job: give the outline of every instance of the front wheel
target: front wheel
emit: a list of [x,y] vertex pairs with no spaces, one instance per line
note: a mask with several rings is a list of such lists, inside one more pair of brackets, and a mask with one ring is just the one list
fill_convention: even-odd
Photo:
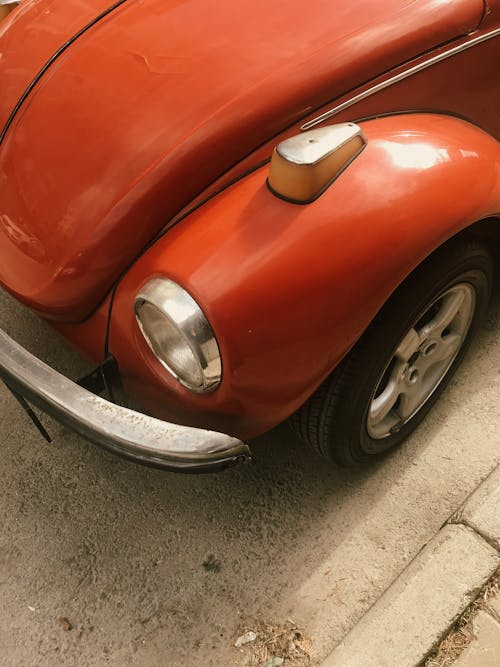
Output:
[[292,423],[301,438],[324,456],[342,465],[356,465],[371,461],[403,442],[426,415],[451,378],[486,312],[493,281],[493,262],[488,249],[480,243],[468,241],[456,243],[431,256],[406,280],[382,309],[355,347],[330,377],[292,418]]

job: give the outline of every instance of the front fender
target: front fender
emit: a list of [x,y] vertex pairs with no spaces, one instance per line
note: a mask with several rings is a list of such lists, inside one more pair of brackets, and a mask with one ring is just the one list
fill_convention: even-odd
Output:
[[[395,289],[422,260],[451,237],[478,220],[500,213],[500,148],[498,142],[478,128],[454,117],[417,113],[371,120],[362,124],[368,144],[365,150],[319,199],[308,205],[294,205],[274,197],[266,186],[267,167],[261,168],[218,195],[169,231],[134,264],[117,289],[111,322],[110,351],[116,356],[129,390],[163,417],[248,437],[273,427],[299,407],[348,352]],[[186,288],[204,309],[218,338],[223,360],[223,381],[212,395],[193,395],[164,372],[144,342],[133,317],[133,299],[138,290],[154,275],[166,275]]]

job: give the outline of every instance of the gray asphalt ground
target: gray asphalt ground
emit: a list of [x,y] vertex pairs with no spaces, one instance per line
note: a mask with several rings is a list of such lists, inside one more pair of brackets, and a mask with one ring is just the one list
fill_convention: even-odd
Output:
[[[114,458],[45,418],[55,443],[44,443],[9,393],[0,387],[0,664],[17,665],[133,665],[181,667],[238,666],[250,664],[249,652],[240,652],[232,646],[242,627],[260,621],[280,624],[291,618],[312,641],[315,665],[341,639],[488,473],[500,462],[500,300],[497,296],[485,329],[453,383],[416,435],[401,449],[370,470],[348,471],[330,467],[301,446],[285,425],[254,442],[254,463],[216,475],[182,476],[142,467]],[[75,378],[86,366],[57,336],[4,294],[0,294],[0,325],[45,360]],[[209,571],[202,565],[212,556],[220,565]],[[65,629],[60,617],[70,619],[72,630]]]

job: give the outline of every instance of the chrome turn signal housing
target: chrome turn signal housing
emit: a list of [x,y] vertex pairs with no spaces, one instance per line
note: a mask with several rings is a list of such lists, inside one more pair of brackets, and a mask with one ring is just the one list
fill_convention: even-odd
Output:
[[366,145],[366,140],[360,127],[354,123],[343,123],[311,130],[292,137],[280,143],[273,152],[267,184],[274,194],[290,202],[303,204],[311,202],[318,198],[360,153]]
[[181,287],[170,279],[158,277],[149,281],[136,296],[134,304],[136,318],[140,329],[152,352],[164,368],[185,387],[195,393],[203,393],[214,390],[222,379],[222,366],[220,352],[214,333],[206,317],[194,299]]

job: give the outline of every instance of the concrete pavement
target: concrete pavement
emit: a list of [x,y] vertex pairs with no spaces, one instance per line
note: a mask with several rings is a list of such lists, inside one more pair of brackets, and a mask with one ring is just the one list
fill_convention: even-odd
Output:
[[[500,566],[500,466],[479,487],[461,508],[424,548],[323,663],[323,667],[412,667],[421,663],[439,643],[448,630],[476,597],[481,588]],[[475,658],[483,652],[482,647],[494,641],[496,620],[486,618],[482,612],[477,615],[481,629],[480,637],[469,653]],[[480,662],[464,662],[463,667],[483,667]]]
[[500,613],[500,595],[497,595],[496,599],[491,601],[490,606],[483,611],[478,612],[472,621],[474,639],[458,658],[453,667],[498,667],[500,660]]
[[[280,624],[290,618],[313,643],[313,664],[320,664],[413,560],[475,488],[500,463],[499,396],[500,380],[500,305],[498,299],[483,334],[448,391],[413,438],[381,464],[363,471],[347,471],[327,466],[299,444],[285,426],[254,442],[254,464],[213,476],[181,476],[140,467],[112,457],[46,419],[55,440],[51,446],[42,441],[8,392],[0,388],[1,443],[0,532],[0,641],[4,665],[76,665],[80,667],[128,664],[177,667],[244,666],[252,658],[233,647],[243,627],[258,621]],[[0,325],[41,357],[75,378],[82,373],[86,365],[36,319],[2,293]],[[217,561],[220,567],[208,570],[202,564]],[[59,620],[67,618],[72,630]]]

